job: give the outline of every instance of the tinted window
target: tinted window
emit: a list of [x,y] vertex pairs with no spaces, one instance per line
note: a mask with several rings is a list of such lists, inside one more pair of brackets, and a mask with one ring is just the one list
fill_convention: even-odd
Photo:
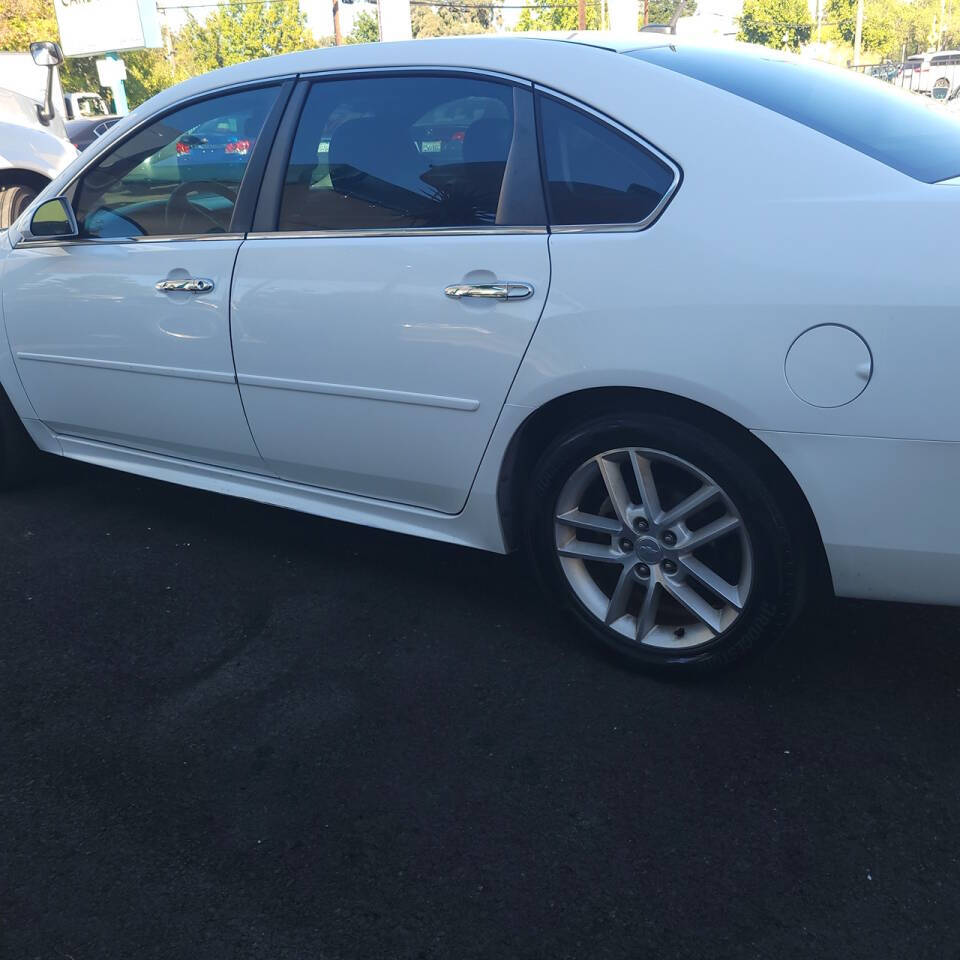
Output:
[[196,103],[161,118],[124,141],[84,174],[77,191],[74,204],[81,236],[105,238],[220,233],[227,232],[249,155],[276,96],[276,88],[264,88],[231,94]]
[[960,175],[960,119],[932,106],[921,98],[904,93],[851,72],[798,61],[716,48],[708,49],[659,47],[630,52],[631,56],[681,73],[751,101],[805,125],[917,179],[930,183]]
[[477,226],[510,223],[501,203],[501,188],[515,136],[515,96],[530,96],[506,84],[469,78],[396,76],[355,78],[315,83],[308,96],[293,144],[283,192],[278,228],[285,231]]
[[541,97],[539,105],[544,157],[551,222],[560,225],[575,225],[633,223],[646,219],[656,208],[673,183],[674,173],[672,169],[633,140],[580,111],[548,97]]

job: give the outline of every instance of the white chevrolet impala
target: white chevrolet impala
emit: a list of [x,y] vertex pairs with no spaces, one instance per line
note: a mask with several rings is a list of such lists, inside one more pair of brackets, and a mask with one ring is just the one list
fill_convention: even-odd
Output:
[[876,82],[761,51],[688,46],[670,36],[628,39],[459,38],[312,51],[230,67],[170,89],[139,108],[68,167],[0,240],[3,334],[0,338],[0,479],[21,479],[33,449],[356,523],[502,552],[525,548],[550,599],[595,638],[641,666],[691,673],[728,663],[782,633],[814,585],[830,583],[840,596],[960,603],[960,351],[960,123]]

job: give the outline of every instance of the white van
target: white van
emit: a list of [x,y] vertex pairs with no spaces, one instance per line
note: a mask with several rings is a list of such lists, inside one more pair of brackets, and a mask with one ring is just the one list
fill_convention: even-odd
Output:
[[47,184],[76,157],[77,151],[66,137],[64,122],[64,103],[59,81],[58,68],[63,58],[59,47],[55,42],[32,43],[30,54],[0,54],[0,230],[7,228]]

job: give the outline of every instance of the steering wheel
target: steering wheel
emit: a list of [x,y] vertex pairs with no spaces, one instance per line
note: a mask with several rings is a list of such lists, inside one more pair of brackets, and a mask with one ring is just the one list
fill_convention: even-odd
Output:
[[181,233],[188,218],[198,214],[220,230],[224,229],[223,225],[214,218],[209,211],[188,199],[190,194],[200,192],[214,193],[235,204],[237,199],[237,192],[216,181],[208,180],[196,180],[183,183],[172,192],[165,205],[164,216],[165,228],[172,233]]

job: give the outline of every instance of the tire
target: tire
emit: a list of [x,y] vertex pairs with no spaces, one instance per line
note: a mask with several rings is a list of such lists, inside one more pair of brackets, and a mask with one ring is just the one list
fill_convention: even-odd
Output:
[[0,387],[0,489],[9,489],[23,483],[33,476],[37,460],[37,449],[4,391]]
[[[525,545],[539,580],[553,604],[567,612],[589,636],[632,665],[651,672],[688,676],[712,672],[742,659],[780,637],[801,609],[806,579],[802,531],[791,527],[776,493],[751,460],[748,444],[736,436],[725,437],[671,416],[637,413],[601,416],[571,428],[549,445],[532,471],[523,516]],[[702,501],[680,524],[676,519],[681,502],[690,507]],[[656,493],[643,497],[640,482]]]
[[0,229],[6,229],[16,220],[36,197],[40,191],[34,186],[24,183],[14,183],[0,189]]

